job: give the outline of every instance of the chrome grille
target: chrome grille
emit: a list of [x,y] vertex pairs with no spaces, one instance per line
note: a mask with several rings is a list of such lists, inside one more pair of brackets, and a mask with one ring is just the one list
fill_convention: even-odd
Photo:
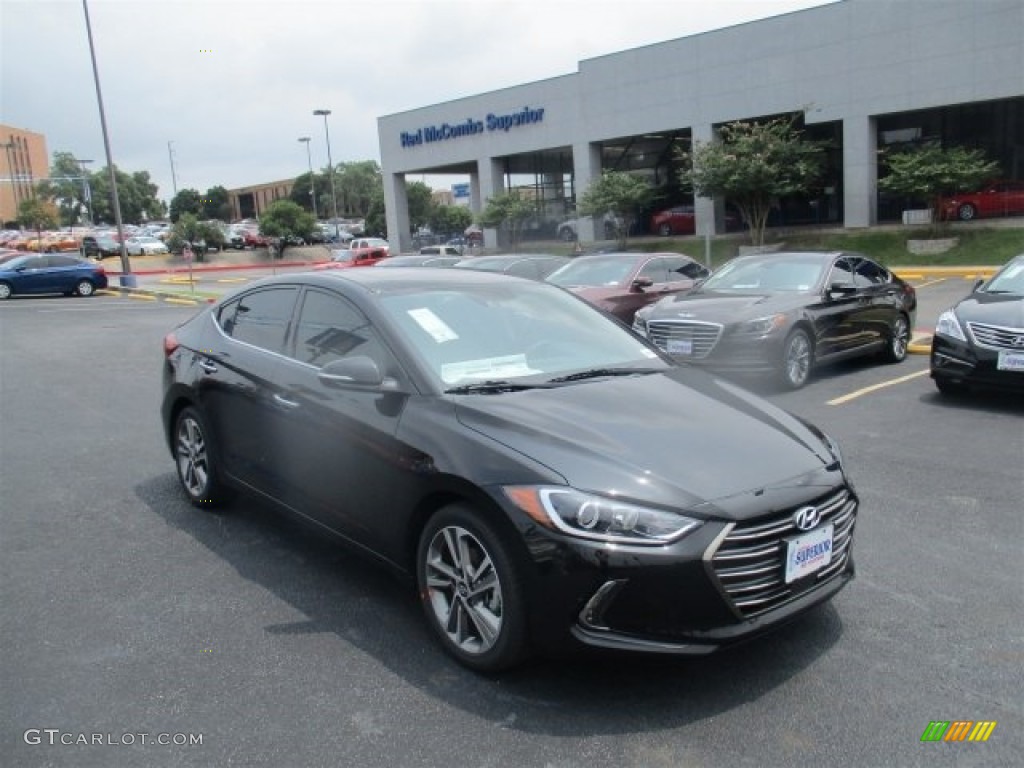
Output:
[[[805,591],[805,584],[785,584],[785,567],[786,539],[801,533],[793,521],[794,508],[765,520],[735,524],[721,542],[711,558],[711,565],[722,589],[739,615],[748,618],[776,608]],[[829,565],[810,576],[817,585],[828,580],[843,570],[849,559],[857,508],[856,501],[846,488],[813,503],[821,513],[821,524],[833,523],[833,555]]]
[[657,346],[665,352],[669,352],[669,340],[689,341],[692,345],[692,352],[688,355],[679,355],[691,359],[698,359],[706,357],[714,348],[718,341],[722,331],[722,325],[714,323],[690,321],[664,320],[648,321],[647,330],[649,339]]
[[972,322],[968,322],[967,326],[976,343],[980,346],[990,348],[1011,350],[1024,352],[1024,328],[1013,328],[990,325]]

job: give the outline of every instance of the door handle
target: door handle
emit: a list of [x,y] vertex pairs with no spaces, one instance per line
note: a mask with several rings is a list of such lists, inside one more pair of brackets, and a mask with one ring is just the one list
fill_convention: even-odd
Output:
[[299,402],[290,400],[279,394],[275,393],[273,396],[273,400],[278,404],[286,408],[291,409],[295,408],[299,406]]
[[217,372],[218,368],[214,363],[210,361],[205,359],[201,359],[198,364],[201,369],[205,372],[210,374]]

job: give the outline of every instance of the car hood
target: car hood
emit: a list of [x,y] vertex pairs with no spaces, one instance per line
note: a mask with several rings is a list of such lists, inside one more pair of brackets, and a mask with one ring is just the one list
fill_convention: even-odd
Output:
[[[682,367],[665,373],[581,382],[563,387],[490,395],[454,396],[457,418],[464,425],[550,468],[575,488],[670,507],[694,510],[703,504],[770,488],[812,485],[827,473],[829,488],[836,484],[834,460],[820,439],[805,423],[740,387],[697,370]],[[727,517],[738,514],[740,508],[725,503],[708,514]]]
[[955,310],[962,321],[977,322],[1014,328],[1024,328],[1024,297],[1011,294],[989,294],[981,292],[972,294],[956,305]]
[[790,292],[771,294],[741,294],[707,292],[677,294],[657,302],[646,316],[647,321],[656,320],[688,319],[687,314],[699,319],[726,324],[793,310],[805,306],[815,299],[811,294]]

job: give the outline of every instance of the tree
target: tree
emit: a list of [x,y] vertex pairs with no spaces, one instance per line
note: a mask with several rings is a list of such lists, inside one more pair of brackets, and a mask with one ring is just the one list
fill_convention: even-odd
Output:
[[629,173],[617,171],[605,171],[600,178],[591,183],[581,198],[577,208],[579,214],[612,222],[619,248],[624,248],[629,233],[635,222],[640,209],[647,204],[654,192],[645,180]]
[[429,222],[432,232],[439,234],[461,234],[474,222],[472,213],[466,206],[452,205],[437,205],[434,209]]
[[365,218],[372,203],[375,190],[382,189],[383,181],[380,166],[373,160],[340,164],[336,169],[338,176],[336,183],[336,192],[338,196],[339,211],[344,215],[357,218]]
[[944,148],[937,142],[929,142],[912,149],[893,152],[882,152],[882,163],[888,174],[878,181],[879,189],[926,200],[932,213],[931,220],[934,229],[942,225],[943,211],[940,201],[943,194],[974,189],[982,182],[998,173],[999,167],[998,163],[987,158],[983,150],[955,146]]
[[197,218],[202,215],[203,207],[203,198],[197,190],[190,188],[185,188],[178,191],[178,192],[171,201],[169,209],[169,217],[172,222],[177,222],[184,214],[191,214]]
[[488,228],[503,228],[508,231],[511,245],[513,250],[517,249],[521,236],[523,225],[536,214],[534,203],[519,194],[519,190],[512,191],[497,194],[488,199],[484,208],[478,216],[478,223],[482,226]]
[[83,170],[71,152],[54,151],[48,179],[40,183],[36,191],[39,196],[56,204],[59,213],[60,221],[63,225],[72,226],[82,220],[88,209],[85,197],[86,181],[92,182],[89,173]]
[[201,214],[205,219],[210,220],[214,219],[222,221],[226,223],[230,222],[232,213],[227,190],[220,185],[209,188],[201,200],[202,207]]
[[301,239],[306,242],[311,238],[313,231],[316,226],[316,218],[296,203],[287,199],[281,199],[270,204],[262,214],[260,220],[260,230],[263,235],[279,239],[281,253],[288,244],[290,239]]
[[59,214],[54,204],[39,197],[32,197],[21,202],[18,207],[18,221],[24,228],[37,230],[37,237],[41,239],[41,230],[56,228]]
[[[316,174],[306,173],[296,178],[289,196],[290,200],[310,211],[315,217],[320,218],[316,207],[316,202],[319,198],[317,189],[319,185]],[[313,192],[312,198],[310,192]]]
[[[120,170],[114,166],[122,219],[126,223],[139,224],[146,220],[163,217],[166,213],[166,206],[157,198],[158,186],[152,182],[148,172],[142,171],[129,174]],[[112,223],[115,219],[113,208],[109,169],[105,168],[90,176],[92,188],[93,220],[97,222],[104,221]]]
[[736,206],[749,229],[752,245],[763,245],[765,226],[769,212],[781,197],[803,191],[813,184],[820,175],[824,159],[824,143],[805,140],[794,124],[794,118],[778,118],[761,122],[736,122],[723,125],[719,130],[719,140],[710,142],[696,142],[691,152],[680,151],[680,158],[683,164],[680,174],[682,183],[691,187],[698,196],[723,196]]
[[179,251],[187,242],[196,253],[197,260],[202,260],[204,248],[198,246],[200,242],[211,247],[220,247],[223,243],[223,234],[216,224],[206,221],[200,221],[194,213],[182,213],[173,226],[168,241],[169,248],[173,251]]
[[364,230],[366,234],[382,236],[386,236],[387,231],[385,201],[383,187],[374,190],[370,203],[369,208],[364,218]]
[[406,183],[406,192],[410,226],[414,231],[428,224],[434,205],[431,188],[423,182]]

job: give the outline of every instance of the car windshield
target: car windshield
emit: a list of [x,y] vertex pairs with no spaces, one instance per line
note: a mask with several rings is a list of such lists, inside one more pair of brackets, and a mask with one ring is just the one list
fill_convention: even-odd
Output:
[[725,265],[707,279],[700,287],[701,291],[733,293],[758,293],[782,291],[807,292],[814,290],[819,283],[827,265],[820,256],[808,255],[782,259],[776,258],[766,259],[736,260]]
[[594,311],[590,306],[555,287],[540,284],[474,286],[472,292],[452,288],[422,289],[382,297],[382,305],[441,388],[481,381],[528,380],[538,382],[576,371],[623,368],[662,369],[669,367],[655,352],[615,322]]
[[1000,293],[1020,295],[1024,295],[1024,256],[1019,256],[1010,263],[986,284],[980,289],[985,293]]
[[549,282],[562,286],[620,286],[632,273],[636,263],[631,259],[604,257],[576,259],[557,270],[547,277]]

